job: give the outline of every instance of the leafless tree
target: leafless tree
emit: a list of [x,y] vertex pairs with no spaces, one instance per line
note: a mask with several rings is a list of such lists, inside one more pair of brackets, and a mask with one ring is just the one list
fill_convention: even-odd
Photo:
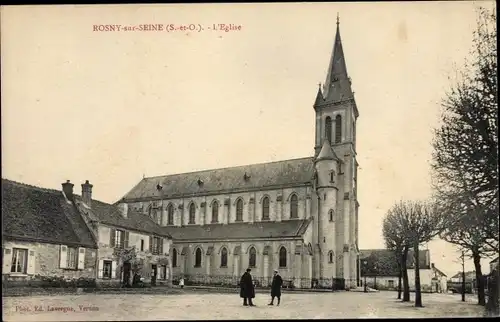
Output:
[[480,259],[499,252],[498,181],[498,129],[496,19],[496,13],[481,8],[478,17],[478,26],[474,34],[472,59],[459,74],[459,78],[453,83],[443,102],[444,110],[441,119],[441,126],[436,130],[433,145],[433,185],[440,212],[447,216],[447,228],[442,234],[443,239],[458,246],[467,252],[474,261],[478,286],[478,303],[484,305],[485,301]]
[[414,253],[415,267],[415,307],[422,307],[421,287],[420,280],[419,246],[430,241],[441,233],[445,224],[444,217],[437,211],[437,207],[434,202],[414,201],[400,201],[393,206],[388,217],[394,228],[393,232],[398,234],[398,240],[403,246],[402,258],[403,276],[403,283],[405,279],[406,264],[408,249],[412,248]]
[[406,278],[404,284],[404,292],[403,301],[409,301],[410,299],[409,287],[407,270],[406,263],[403,258],[407,259],[408,249],[407,245],[405,243],[405,239],[398,224],[398,221],[391,208],[383,219],[383,234],[387,249],[393,251],[397,260],[398,272],[398,299],[401,299],[403,274]]

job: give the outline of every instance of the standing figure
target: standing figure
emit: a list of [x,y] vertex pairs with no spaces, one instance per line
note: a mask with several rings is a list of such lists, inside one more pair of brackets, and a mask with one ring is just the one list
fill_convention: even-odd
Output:
[[179,281],[179,285],[182,290],[184,286],[184,279],[182,276]]
[[[255,306],[253,303],[252,299],[255,298],[255,291],[250,272],[251,270],[249,267],[244,274],[242,276],[240,280],[240,297],[244,299],[243,305],[246,306]],[[247,302],[248,299],[248,304]]]
[[274,305],[274,298],[277,297],[277,306],[279,306],[280,305],[281,289],[283,282],[283,281],[277,270],[274,270],[274,274],[271,287],[271,298],[272,296],[271,303],[267,304],[269,305]]

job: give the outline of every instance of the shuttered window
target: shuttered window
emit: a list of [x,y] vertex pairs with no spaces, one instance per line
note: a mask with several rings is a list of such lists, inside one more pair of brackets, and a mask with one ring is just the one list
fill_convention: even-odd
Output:
[[28,249],[14,248],[12,254],[11,272],[14,273],[21,273],[26,274],[27,272],[27,261]]
[[67,250],[67,261],[66,268],[71,269],[75,269],[77,268],[78,258],[78,248],[74,247],[68,247]]
[[172,204],[169,204],[168,209],[167,225],[173,225],[174,223],[174,208]]

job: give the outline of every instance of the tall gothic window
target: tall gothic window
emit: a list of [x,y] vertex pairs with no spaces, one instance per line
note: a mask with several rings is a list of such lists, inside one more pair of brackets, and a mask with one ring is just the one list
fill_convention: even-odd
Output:
[[262,220],[268,220],[270,219],[269,212],[269,206],[270,202],[268,196],[264,197],[264,198],[262,202]]
[[238,199],[236,206],[236,221],[243,221],[243,201],[242,199]]
[[342,117],[340,114],[336,116],[335,121],[335,143],[339,143],[341,142],[342,132]]
[[279,267],[281,268],[285,268],[287,265],[287,251],[285,247],[283,246],[282,246],[279,251]]
[[217,201],[214,201],[212,205],[212,223],[217,223],[218,221],[218,219],[219,205]]
[[177,251],[174,247],[172,257],[172,267],[177,267]]
[[169,204],[167,211],[167,225],[173,225],[174,223],[174,208],[172,204]]
[[294,194],[293,194],[290,199],[290,218],[298,218],[298,199],[296,195]]
[[227,267],[228,255],[227,249],[224,247],[223,249],[222,247],[221,254],[221,265],[219,266],[223,267]]
[[254,247],[251,247],[249,251],[249,267],[256,267],[256,251]]
[[197,248],[195,254],[195,265],[193,266],[197,267],[201,267],[201,262],[202,252],[200,248]]
[[195,224],[195,204],[193,203],[191,203],[189,209],[189,224]]
[[329,142],[332,142],[332,120],[330,116],[327,116],[325,120],[325,138],[328,139]]

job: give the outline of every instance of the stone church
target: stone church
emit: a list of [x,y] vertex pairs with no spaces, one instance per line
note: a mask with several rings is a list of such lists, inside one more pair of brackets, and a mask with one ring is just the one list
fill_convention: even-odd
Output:
[[336,36],[325,83],[318,90],[313,107],[316,120],[314,156],[273,162],[186,173],[144,178],[118,202],[147,213],[162,226],[173,239],[170,255],[174,278],[182,275],[189,279],[237,279],[247,268],[251,268],[255,280],[268,283],[274,269],[278,269],[285,280],[297,287],[310,287],[316,285],[328,287],[340,280],[345,289],[356,287],[358,280],[358,222],[356,136],[356,122],[359,115],[346,66],[338,22]]

